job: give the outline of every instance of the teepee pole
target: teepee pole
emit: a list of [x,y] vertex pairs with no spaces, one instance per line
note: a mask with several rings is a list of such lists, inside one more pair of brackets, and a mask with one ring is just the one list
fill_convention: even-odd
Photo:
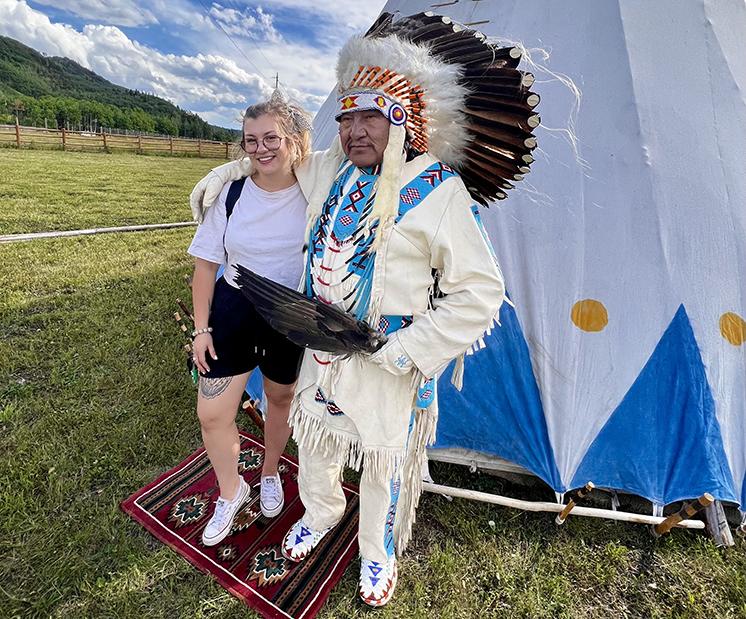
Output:
[[[509,498],[499,495],[423,482],[423,490],[444,496],[469,499],[534,512],[540,512],[561,513],[566,506],[558,503],[542,502],[535,502]],[[655,525],[665,522],[665,518],[605,509],[576,506],[573,510],[574,515],[650,525]],[[705,529],[705,523],[697,520],[681,520],[672,526],[690,529]]]

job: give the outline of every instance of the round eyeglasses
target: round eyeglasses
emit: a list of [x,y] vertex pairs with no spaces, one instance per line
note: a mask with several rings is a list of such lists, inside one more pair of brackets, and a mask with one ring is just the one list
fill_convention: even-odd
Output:
[[[262,138],[261,142],[265,149],[271,151],[275,151],[279,149],[283,138],[282,136],[273,135]],[[250,154],[256,153],[259,147],[259,141],[253,138],[248,138],[250,139],[243,138],[241,142],[241,148],[246,152]]]

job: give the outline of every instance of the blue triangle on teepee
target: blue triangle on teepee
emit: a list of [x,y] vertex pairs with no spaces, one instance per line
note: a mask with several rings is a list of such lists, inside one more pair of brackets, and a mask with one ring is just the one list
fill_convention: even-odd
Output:
[[378,578],[370,578],[370,581],[373,587],[375,587],[377,583],[378,583],[380,579]]
[[640,374],[590,446],[573,479],[571,487],[579,487],[591,480],[596,486],[619,489],[640,495],[658,504],[666,504],[683,499],[693,498],[707,492],[722,500],[736,501],[735,486],[725,453],[719,424],[715,414],[715,406],[697,343],[685,307],[681,305]]
[[301,536],[297,535],[296,534],[295,541],[295,545],[302,543],[302,539]]
[[369,569],[374,576],[378,576],[382,569],[382,567],[378,566],[371,565],[370,564]]
[[452,365],[441,374],[438,384],[439,418],[435,448],[462,448],[493,455],[521,465],[542,479],[557,491],[563,490],[549,439],[538,387],[534,376],[527,344],[514,308],[504,303],[500,310],[501,325],[493,327],[492,333],[484,338],[486,348],[466,357],[462,392],[457,391],[450,382]]

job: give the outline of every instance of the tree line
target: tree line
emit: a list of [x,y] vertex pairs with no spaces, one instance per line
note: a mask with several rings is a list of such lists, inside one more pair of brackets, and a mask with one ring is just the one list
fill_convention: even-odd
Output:
[[58,129],[62,128],[94,132],[103,128],[174,136],[222,141],[234,141],[237,132],[210,125],[195,114],[178,109],[170,113],[162,114],[154,114],[139,107],[122,108],[101,102],[64,96],[46,95],[35,97],[20,95],[0,95],[0,124],[12,124],[18,119],[20,125]]

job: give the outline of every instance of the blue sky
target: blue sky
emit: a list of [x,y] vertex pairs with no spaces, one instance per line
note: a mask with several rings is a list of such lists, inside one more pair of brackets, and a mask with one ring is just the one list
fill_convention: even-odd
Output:
[[384,0],[350,3],[337,0],[271,0],[263,3],[240,0],[0,0],[0,34],[11,37],[47,55],[67,56],[116,84],[156,94],[198,114],[210,122],[229,127],[237,127],[241,110],[250,104],[271,94],[277,72],[283,89],[312,112],[318,108],[334,85],[334,67],[337,51],[348,37],[367,28],[385,4]]

